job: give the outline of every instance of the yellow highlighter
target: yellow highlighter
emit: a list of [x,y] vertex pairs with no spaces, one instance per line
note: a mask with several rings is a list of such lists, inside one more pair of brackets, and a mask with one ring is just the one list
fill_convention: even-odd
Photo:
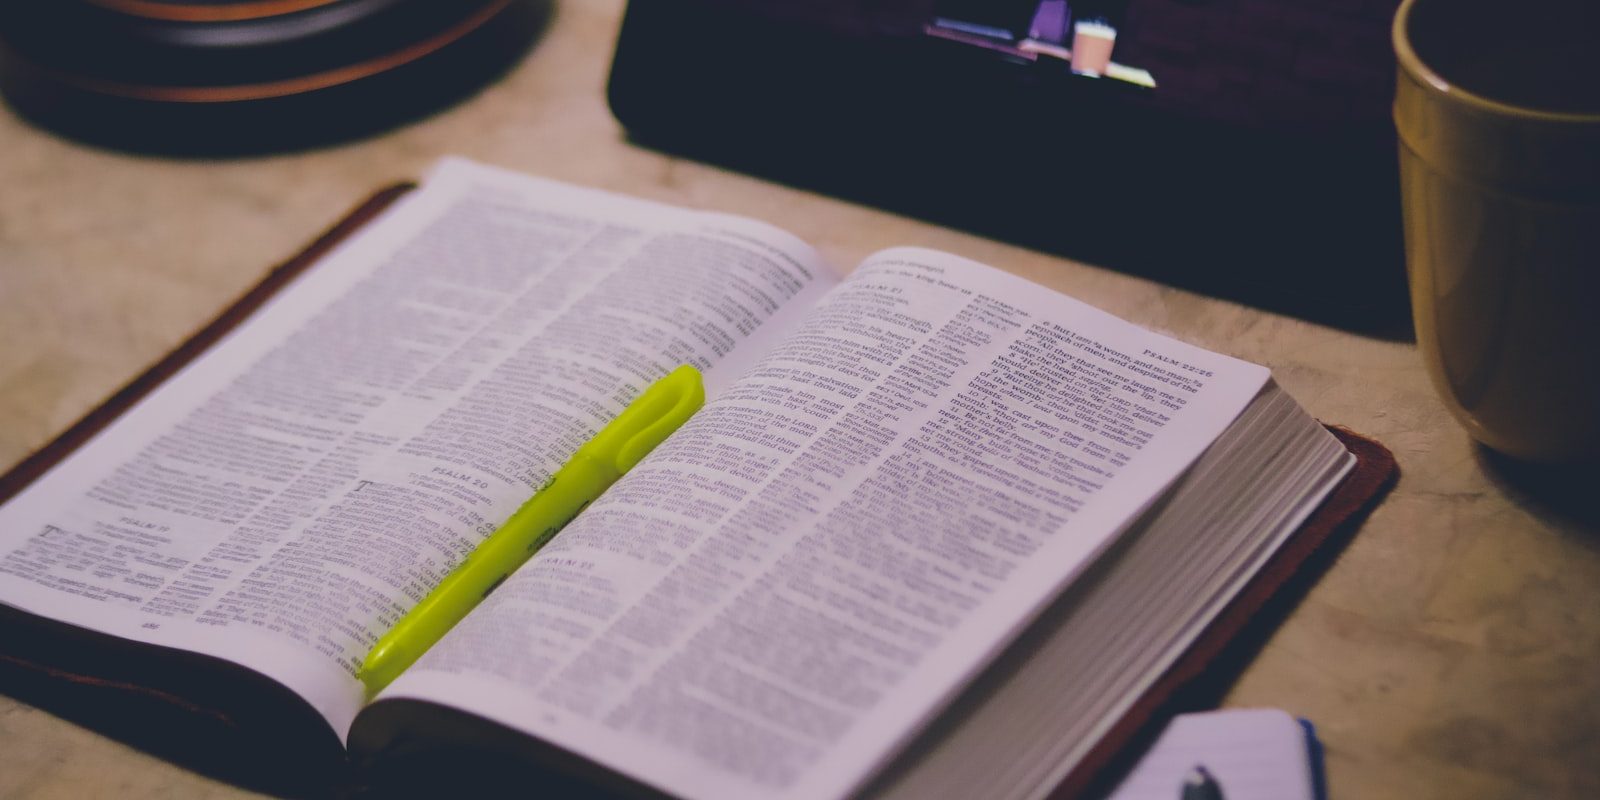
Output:
[[593,438],[579,448],[569,461],[530,499],[468,556],[466,560],[379,640],[367,656],[358,674],[370,695],[378,692],[417,660],[450,629],[592,501],[693,415],[704,403],[704,389],[699,371],[685,364],[656,382]]

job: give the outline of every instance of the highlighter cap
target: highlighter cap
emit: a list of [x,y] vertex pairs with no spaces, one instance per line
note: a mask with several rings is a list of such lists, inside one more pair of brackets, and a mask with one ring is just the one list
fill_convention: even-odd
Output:
[[702,376],[695,367],[684,364],[654,383],[596,436],[580,448],[579,453],[614,467],[619,475],[628,471],[685,422],[703,405],[705,397]]

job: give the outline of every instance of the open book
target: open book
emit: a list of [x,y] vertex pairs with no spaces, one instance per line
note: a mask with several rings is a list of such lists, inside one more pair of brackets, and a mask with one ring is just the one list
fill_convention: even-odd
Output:
[[[494,731],[613,787],[705,798],[1026,797],[1049,791],[1083,760],[1352,467],[1353,455],[1274,384],[1267,370],[1150,332],[996,269],[927,249],[878,252],[841,278],[803,241],[761,222],[618,197],[452,160],[0,508],[0,601],[12,617],[77,631],[128,659],[169,656],[189,668],[264,676],[309,709],[358,761],[377,764],[448,746],[456,730]],[[354,673],[375,640],[652,380],[687,362],[705,373],[707,406],[596,502],[380,696],[368,699]],[[984,671],[1023,637],[1031,654],[995,679]]]

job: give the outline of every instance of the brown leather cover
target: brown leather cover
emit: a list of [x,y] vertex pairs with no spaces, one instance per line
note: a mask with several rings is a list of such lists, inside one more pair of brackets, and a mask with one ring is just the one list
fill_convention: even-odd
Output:
[[[1125,767],[1130,754],[1127,748],[1151,732],[1149,722],[1169,716],[1183,699],[1183,692],[1211,679],[1231,677],[1234,672],[1223,658],[1277,594],[1292,593],[1292,579],[1302,579],[1324,566],[1396,480],[1399,470],[1392,454],[1382,444],[1340,427],[1328,427],[1357,458],[1357,465],[1299,531],[1293,535],[1166,674],[1122,718],[1053,794],[1057,798],[1073,798],[1104,789],[1109,771]],[[0,504],[11,498],[241,323],[294,278],[416,185],[402,182],[375,193],[297,255],[275,268],[258,284],[206,326],[39,451],[32,454],[0,478]],[[61,682],[124,690],[227,721],[227,711],[140,683],[68,669],[7,654],[4,642],[0,642],[0,662],[30,670]]]
[[[1052,794],[1055,800],[1100,794],[1109,787],[1107,782],[1131,764],[1130,743],[1148,744],[1153,720],[1164,720],[1184,708],[1185,690],[1203,689],[1206,682],[1226,681],[1237,675],[1241,653],[1229,652],[1270,631],[1255,630],[1264,619],[1273,627],[1289,609],[1288,595],[1298,599],[1397,480],[1400,471],[1392,453],[1380,443],[1341,427],[1329,425],[1328,429],[1357,457],[1356,466],[1313,514],[1302,525],[1166,673],[1124,715]],[[1269,608],[1269,602],[1281,593],[1280,602]]]

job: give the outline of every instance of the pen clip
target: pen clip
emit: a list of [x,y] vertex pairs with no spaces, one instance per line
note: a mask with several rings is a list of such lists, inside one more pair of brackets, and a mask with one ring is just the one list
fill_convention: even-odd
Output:
[[628,471],[693,415],[704,404],[704,389],[699,370],[684,364],[654,383],[582,448],[589,451],[590,455],[614,466],[619,475]]

